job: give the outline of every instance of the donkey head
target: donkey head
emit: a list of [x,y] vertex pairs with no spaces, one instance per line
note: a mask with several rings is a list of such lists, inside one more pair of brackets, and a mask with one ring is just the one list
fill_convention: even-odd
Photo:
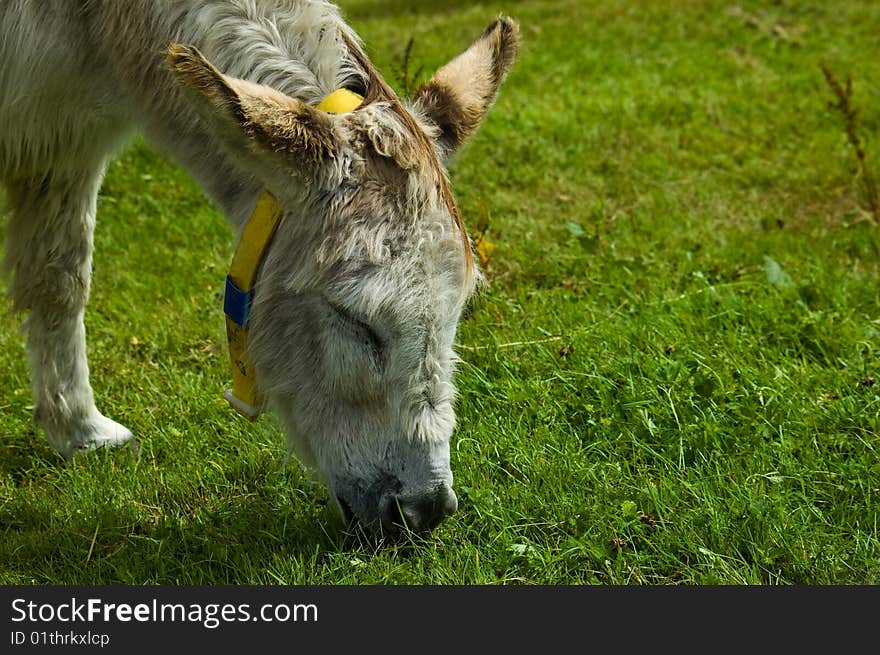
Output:
[[[346,114],[332,115],[272,89],[222,75],[193,48],[174,45],[168,53],[177,76],[197,93],[191,96],[243,169],[256,176],[284,209],[284,219],[266,255],[256,285],[250,321],[249,348],[261,393],[285,424],[290,445],[304,463],[316,469],[327,484],[346,520],[356,517],[371,530],[396,533],[403,525],[417,532],[430,529],[458,508],[450,468],[449,442],[454,427],[453,344],[459,316],[478,276],[465,230],[451,196],[442,162],[476,132],[516,54],[518,27],[504,17],[491,25],[466,51],[437,71],[405,107],[372,69],[362,106]],[[353,44],[353,54],[363,68],[371,66]]]

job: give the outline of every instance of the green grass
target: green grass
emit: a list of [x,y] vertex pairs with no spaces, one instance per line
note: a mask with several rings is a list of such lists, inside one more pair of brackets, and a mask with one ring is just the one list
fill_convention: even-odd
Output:
[[482,227],[495,248],[486,269],[489,282],[460,326],[459,420],[451,449],[461,510],[422,543],[381,548],[345,536],[323,489],[293,461],[285,465],[283,435],[270,419],[252,425],[234,416],[220,398],[229,377],[222,335],[220,289],[234,239],[224,220],[180,170],[138,142],[112,166],[101,194],[92,301],[87,316],[93,384],[101,409],[139,434],[142,455],[102,454],[64,465],[34,428],[18,317],[5,316],[0,334],[0,583],[277,583],[816,584],[880,583],[880,382],[880,258],[880,228],[866,220],[855,161],[818,65],[823,59],[842,77],[851,72],[871,166],[880,172],[880,4],[869,0],[750,2],[537,1],[425,3],[357,1],[342,6],[391,83],[408,37],[414,36],[413,64],[431,70],[458,52],[501,10],[522,21],[522,54],[485,126],[451,168],[456,197],[473,232]]

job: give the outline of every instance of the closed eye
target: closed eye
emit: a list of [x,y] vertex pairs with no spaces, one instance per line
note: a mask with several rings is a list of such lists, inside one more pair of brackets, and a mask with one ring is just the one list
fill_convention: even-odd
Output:
[[328,301],[328,305],[333,309],[338,319],[357,335],[364,345],[377,365],[381,368],[384,362],[384,353],[385,345],[384,341],[367,322],[355,316],[347,310],[333,303]]

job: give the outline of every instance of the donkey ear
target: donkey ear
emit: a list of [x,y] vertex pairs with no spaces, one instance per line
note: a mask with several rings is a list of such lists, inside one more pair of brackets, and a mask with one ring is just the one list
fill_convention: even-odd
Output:
[[519,41],[519,27],[515,21],[506,17],[501,17],[485,29],[483,33],[467,50],[438,70],[430,80],[417,91],[413,99],[414,107],[435,123],[439,129],[438,142],[446,155],[452,154],[474,134],[494,101],[499,87],[514,61]]
[[168,50],[168,60],[178,79],[187,87],[195,91],[202,104],[199,110],[210,118],[217,118],[238,128],[236,137],[232,136],[232,145],[250,149],[255,145],[260,149],[292,155],[304,163],[317,164],[334,155],[338,146],[332,119],[329,115],[269,87],[226,76],[220,73],[195,47],[173,43]]

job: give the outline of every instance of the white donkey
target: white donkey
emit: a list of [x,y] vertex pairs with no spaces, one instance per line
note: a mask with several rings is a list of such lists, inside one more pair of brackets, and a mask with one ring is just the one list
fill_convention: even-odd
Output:
[[[133,434],[96,410],[89,381],[83,315],[89,291],[97,194],[109,158],[137,127],[184,166],[224,211],[240,234],[243,263],[245,281],[229,277],[227,309],[238,388],[230,399],[245,413],[271,406],[283,420],[294,452],[323,477],[346,520],[356,517],[371,530],[428,530],[457,509],[449,460],[449,442],[453,428],[453,342],[459,316],[477,276],[466,233],[451,196],[442,162],[477,130],[516,54],[519,27],[509,18],[496,19],[468,49],[442,68],[404,105],[368,61],[356,36],[331,3],[303,0],[4,0],[0,5],[0,173],[9,201],[5,265],[14,309],[30,313],[26,325],[36,420],[62,455],[128,442]],[[258,245],[242,244],[251,223],[271,222],[255,229]]]

